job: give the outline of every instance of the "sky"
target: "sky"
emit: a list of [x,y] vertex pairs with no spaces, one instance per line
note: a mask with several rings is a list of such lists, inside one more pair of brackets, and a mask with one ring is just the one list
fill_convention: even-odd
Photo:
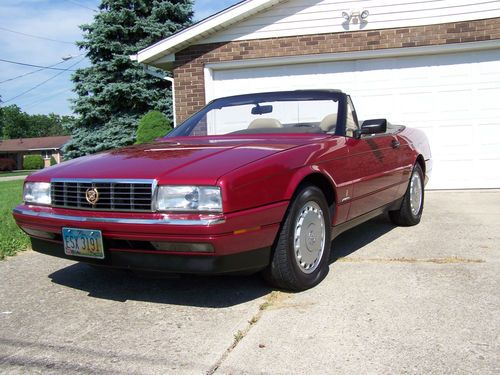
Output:
[[[71,74],[74,69],[86,67],[89,63],[82,52],[73,43],[83,38],[78,25],[91,23],[100,0],[0,0],[0,94],[3,106],[17,104],[22,110],[31,114],[43,114],[54,113],[62,115],[72,114],[70,98],[74,97],[72,90]],[[203,19],[240,1],[238,0],[194,0],[195,21]],[[55,68],[36,71],[40,68],[9,63],[1,60]]]

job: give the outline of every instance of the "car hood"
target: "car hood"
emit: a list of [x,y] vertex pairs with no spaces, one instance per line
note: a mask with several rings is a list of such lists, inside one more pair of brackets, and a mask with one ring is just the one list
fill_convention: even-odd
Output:
[[325,138],[325,135],[276,136],[271,139],[257,136],[247,137],[178,137],[145,145],[133,146],[79,158],[51,167],[32,175],[27,179],[48,181],[53,178],[76,178],[157,179],[159,183],[165,182],[186,184],[191,183],[213,185],[223,175],[244,165],[283,151]]

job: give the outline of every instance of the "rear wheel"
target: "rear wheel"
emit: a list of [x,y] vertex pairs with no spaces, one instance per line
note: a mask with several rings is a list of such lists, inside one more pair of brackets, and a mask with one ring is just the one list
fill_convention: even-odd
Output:
[[300,190],[291,204],[276,241],[271,264],[265,272],[266,279],[275,286],[286,289],[297,291],[308,289],[318,284],[327,275],[331,243],[330,226],[330,216],[327,202],[321,190],[314,186],[305,186]]
[[412,226],[417,224],[420,222],[423,210],[424,202],[424,187],[423,182],[424,178],[422,169],[418,163],[414,166],[408,187],[399,210],[389,212],[390,219],[395,224],[401,226]]

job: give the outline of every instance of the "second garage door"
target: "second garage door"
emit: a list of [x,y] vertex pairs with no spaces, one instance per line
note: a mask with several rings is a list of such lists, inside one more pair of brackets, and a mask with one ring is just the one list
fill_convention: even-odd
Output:
[[500,188],[500,63],[500,50],[487,51],[335,62],[328,62],[218,70],[214,69],[211,82],[207,87],[207,101],[217,97],[243,93],[314,88],[335,88],[351,94],[360,119],[385,117],[391,122],[423,129],[429,137],[433,154],[434,168],[429,188],[439,189],[474,188]]

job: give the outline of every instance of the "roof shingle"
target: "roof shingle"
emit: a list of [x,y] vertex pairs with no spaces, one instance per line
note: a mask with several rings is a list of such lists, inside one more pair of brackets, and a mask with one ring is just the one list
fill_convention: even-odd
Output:
[[50,137],[30,138],[13,139],[5,140],[0,140],[0,152],[14,152],[35,150],[52,149],[60,149],[64,144],[68,142],[71,138],[70,136],[54,136]]

